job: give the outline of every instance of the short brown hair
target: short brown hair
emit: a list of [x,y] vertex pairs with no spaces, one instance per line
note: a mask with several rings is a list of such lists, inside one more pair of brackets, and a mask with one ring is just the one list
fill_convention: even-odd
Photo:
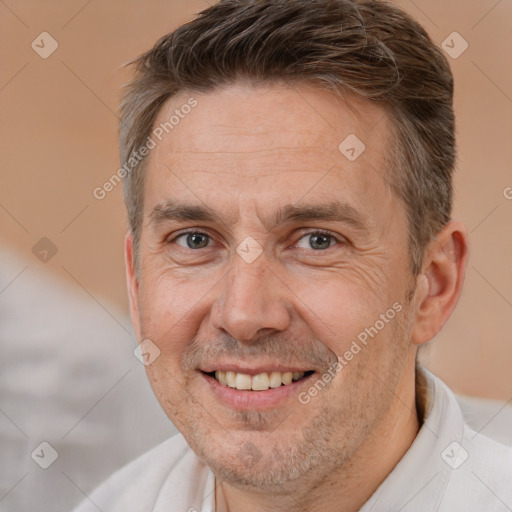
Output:
[[[453,98],[453,78],[447,61],[420,25],[396,6],[377,0],[222,0],[199,14],[197,18],[161,38],[151,50],[132,61],[136,67],[135,76],[127,86],[121,105],[120,148],[121,162],[127,162],[132,154],[145,143],[152,130],[158,112],[168,99],[184,91],[209,92],[220,86],[240,81],[297,83],[310,82],[342,94],[355,95],[382,104],[391,120],[395,135],[395,146],[389,158],[387,180],[406,207],[409,224],[410,267],[414,276],[420,272],[425,247],[450,219],[452,200],[452,175],[455,157]],[[124,176],[124,194],[130,228],[134,237],[134,251],[136,267],[142,220],[145,158]]]

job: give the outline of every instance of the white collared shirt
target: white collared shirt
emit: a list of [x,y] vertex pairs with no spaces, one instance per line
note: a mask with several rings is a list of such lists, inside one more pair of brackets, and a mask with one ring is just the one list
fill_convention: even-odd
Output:
[[[473,431],[465,423],[455,396],[441,380],[419,366],[416,390],[420,405],[424,412],[424,421],[412,445],[388,476],[359,511],[365,512],[512,512],[512,449]],[[177,435],[148,452],[117,472],[77,507],[74,512],[97,512],[98,508],[105,512],[215,512],[215,478],[212,472],[199,460],[181,435]],[[217,512],[223,512],[226,504],[218,486],[217,491]]]

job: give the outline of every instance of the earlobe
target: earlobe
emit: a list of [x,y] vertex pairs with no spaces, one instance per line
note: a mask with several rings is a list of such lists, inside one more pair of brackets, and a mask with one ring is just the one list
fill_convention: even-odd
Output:
[[460,221],[450,221],[429,245],[425,251],[423,272],[418,278],[414,302],[415,316],[412,334],[412,343],[419,344],[427,342],[436,336],[448,319],[456,305],[462,292],[468,256],[468,239],[466,229]]

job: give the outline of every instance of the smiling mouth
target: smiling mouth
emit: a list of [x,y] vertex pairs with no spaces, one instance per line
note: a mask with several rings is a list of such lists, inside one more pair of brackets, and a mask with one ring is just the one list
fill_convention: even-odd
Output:
[[234,389],[248,391],[265,391],[269,389],[276,388],[289,385],[312,375],[315,371],[297,372],[282,372],[276,371],[252,375],[228,371],[213,371],[206,374],[218,381],[220,384]]

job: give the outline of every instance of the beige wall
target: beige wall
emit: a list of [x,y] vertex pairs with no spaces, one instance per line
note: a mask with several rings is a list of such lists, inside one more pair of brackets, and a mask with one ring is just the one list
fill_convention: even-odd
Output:
[[[2,241],[29,255],[36,241],[47,236],[59,250],[47,264],[33,257],[31,262],[60,278],[79,283],[101,302],[111,301],[126,309],[122,249],[125,221],[120,185],[99,202],[91,193],[118,169],[116,142],[117,119],[115,113],[119,88],[126,78],[119,65],[151,46],[156,39],[208,5],[205,0],[101,1],[62,1],[9,0],[0,4],[1,59],[3,63],[0,78],[1,150],[0,222]],[[471,233],[471,257],[464,293],[456,311],[446,327],[426,351],[427,364],[458,392],[511,400],[512,396],[512,340],[508,326],[512,317],[512,238],[511,233],[512,199],[507,200],[503,192],[512,186],[512,71],[511,67],[512,31],[512,3],[508,0],[441,0],[417,1],[401,0],[397,2],[422,22],[438,45],[453,31],[460,33],[470,46],[458,59],[450,59],[455,76],[459,155],[454,216],[465,221]],[[31,42],[43,31],[50,33],[60,46],[48,59],[42,59],[31,47]],[[47,51],[50,43],[38,40],[39,51]]]

